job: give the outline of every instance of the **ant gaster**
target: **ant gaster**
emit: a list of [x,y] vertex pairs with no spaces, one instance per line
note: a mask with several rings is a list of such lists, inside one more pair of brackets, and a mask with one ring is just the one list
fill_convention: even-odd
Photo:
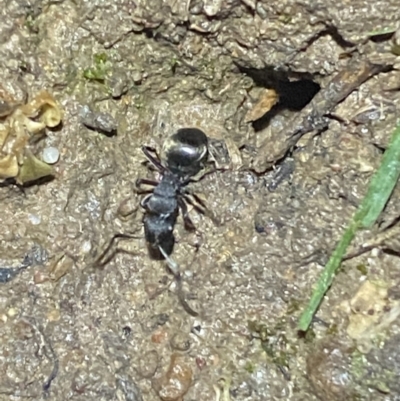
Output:
[[[194,128],[184,128],[179,130],[164,142],[161,159],[154,148],[143,146],[142,150],[146,157],[161,175],[161,179],[157,181],[146,179],[139,179],[136,184],[139,189],[142,185],[149,185],[155,188],[149,191],[141,191],[141,193],[150,193],[140,203],[146,212],[143,219],[145,235],[151,256],[159,259],[164,258],[174,275],[179,279],[179,267],[169,256],[173,250],[175,240],[173,232],[179,212],[181,211],[186,229],[193,230],[195,227],[188,213],[187,202],[201,212],[205,212],[205,205],[197,195],[191,192],[187,186],[193,181],[192,177],[196,175],[203,168],[208,156],[207,137],[201,130]],[[195,203],[190,197],[194,197]]]

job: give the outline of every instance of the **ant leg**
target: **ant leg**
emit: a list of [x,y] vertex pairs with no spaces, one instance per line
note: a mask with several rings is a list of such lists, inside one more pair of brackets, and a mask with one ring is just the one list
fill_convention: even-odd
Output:
[[207,209],[207,207],[205,203],[196,193],[192,192],[189,194],[193,196],[193,197],[196,201],[198,203],[205,209]]
[[151,195],[153,192],[153,190],[138,190],[136,193],[139,195]]
[[[189,195],[188,193],[184,195],[183,196],[184,200],[195,208],[197,212],[201,213],[202,214],[206,214],[206,211],[207,209],[203,202],[201,200],[201,204],[199,201],[200,206],[195,202],[187,195]],[[195,200],[197,201],[196,197]],[[193,194],[189,194],[191,195],[193,195]]]
[[[153,148],[146,146],[142,146],[142,148],[141,148],[146,157],[160,172],[164,172],[166,169],[162,164],[159,156],[156,150]],[[150,153],[154,153],[155,154],[155,158],[152,154]]]
[[[196,194],[192,192],[186,191],[185,195],[183,195],[183,196],[187,203],[191,204],[196,210],[198,212],[210,218],[215,225],[218,226],[220,225],[220,221],[215,216],[207,207],[203,200],[197,195]],[[189,195],[193,196],[195,203],[189,196]]]
[[158,185],[160,183],[154,180],[146,179],[144,179],[140,178],[142,179],[137,179],[135,184],[137,188],[139,188],[143,185],[154,186],[154,187]]
[[136,193],[140,195],[146,194],[150,194],[152,193],[154,189],[140,189],[141,186],[144,185],[156,187],[159,183],[158,181],[147,179],[138,179],[135,184],[136,184],[136,189],[137,187]]
[[202,208],[207,209],[207,206],[203,200],[194,192],[189,188],[184,188],[184,196],[186,200],[188,200],[189,204],[191,201],[193,206],[193,201],[189,200],[188,199],[186,196],[191,195],[195,200]]
[[186,229],[190,231],[192,231],[196,229],[195,226],[190,217],[187,208],[187,206],[184,199],[179,197],[178,200],[178,204],[181,210],[184,222],[185,228]]
[[152,190],[148,195],[141,200],[140,204],[142,208],[147,209],[147,203],[150,198],[152,194]]
[[118,233],[113,236],[108,245],[106,248],[95,261],[93,264],[94,267],[103,267],[111,261],[117,252],[119,250],[117,249],[113,252],[109,256],[105,258],[105,257],[114,244],[117,239],[138,239],[142,237],[135,236],[128,234]]
[[164,250],[161,246],[157,246],[165,259],[169,268],[173,274],[176,281],[177,287],[177,292],[178,298],[182,306],[187,313],[194,317],[198,316],[198,312],[194,311],[189,305],[185,299],[182,286],[182,278],[180,272],[179,266]]
[[198,182],[205,178],[207,176],[213,174],[221,169],[215,168],[208,170],[203,173],[203,174],[198,177],[191,177],[187,179],[187,183],[191,182],[194,183]]

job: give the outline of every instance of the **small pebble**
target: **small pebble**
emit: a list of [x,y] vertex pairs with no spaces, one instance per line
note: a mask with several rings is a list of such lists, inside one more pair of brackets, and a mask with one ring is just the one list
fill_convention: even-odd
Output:
[[110,79],[106,80],[108,85],[111,90],[111,94],[113,98],[119,98],[127,92],[129,88],[129,82],[127,77],[123,72],[119,71],[115,72],[114,72]]
[[18,310],[14,308],[9,308],[11,309],[8,309],[7,313],[8,317],[14,317],[18,314]]
[[141,84],[141,83],[143,79],[143,75],[138,71],[134,71],[132,75],[132,79],[135,84],[137,85]]
[[41,284],[50,280],[50,279],[49,275],[41,270],[37,270],[34,274],[33,279],[35,284]]
[[90,241],[87,240],[83,242],[81,246],[81,251],[84,255],[85,254],[89,253],[92,248],[92,245]]
[[170,364],[168,370],[162,380],[160,388],[158,394],[160,398],[164,401],[175,401],[182,400],[184,395],[186,394],[190,387],[192,383],[193,377],[193,373],[191,367],[186,363],[185,359],[181,357],[177,354],[172,354]]
[[96,111],[92,111],[88,105],[86,105],[81,108],[80,112],[80,116],[82,124],[88,128],[105,134],[109,136],[117,135],[117,123],[113,116],[109,113]]
[[42,155],[42,159],[45,163],[49,164],[53,164],[57,163],[60,157],[60,154],[57,148],[53,147],[47,147],[43,149]]
[[37,215],[33,214],[29,214],[28,217],[29,221],[34,225],[39,225],[41,222],[41,217]]
[[117,400],[136,401],[143,401],[142,393],[140,389],[132,377],[127,374],[121,373],[117,375],[116,385],[117,385]]
[[191,340],[188,334],[179,332],[180,333],[175,333],[170,340],[170,344],[173,349],[179,351],[187,351],[190,349],[191,345]]
[[53,309],[47,313],[47,317],[48,321],[52,322],[60,320],[60,315],[61,317],[60,310],[58,309]]
[[152,342],[155,343],[159,344],[163,343],[167,340],[169,335],[168,331],[162,328],[161,328],[156,331],[156,332],[152,334],[151,339]]

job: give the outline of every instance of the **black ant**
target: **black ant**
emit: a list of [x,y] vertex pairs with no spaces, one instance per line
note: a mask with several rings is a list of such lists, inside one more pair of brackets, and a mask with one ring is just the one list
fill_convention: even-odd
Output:
[[[155,258],[164,258],[175,275],[179,275],[176,265],[169,257],[172,252],[175,241],[173,231],[179,212],[182,212],[185,228],[189,230],[195,230],[194,225],[188,213],[187,203],[191,204],[199,211],[204,213],[206,207],[199,197],[190,191],[187,186],[195,175],[203,168],[206,161],[208,152],[207,145],[207,137],[201,130],[193,128],[187,128],[179,130],[164,143],[162,154],[165,163],[163,164],[155,149],[143,146],[142,151],[150,162],[161,173],[161,181],[142,179],[137,180],[136,184],[139,189],[143,185],[155,186],[153,190],[140,193],[151,192],[140,202],[145,211],[143,220],[146,239],[149,247],[150,255]],[[189,196],[193,196],[197,205]]]
[[[188,188],[188,184],[194,181],[199,181],[193,179],[205,166],[208,156],[208,139],[204,132],[195,128],[182,128],[164,142],[162,149],[162,159],[154,148],[146,146],[142,146],[142,151],[150,163],[157,169],[161,176],[159,181],[147,179],[138,179],[136,185],[140,194],[148,194],[140,202],[145,211],[143,219],[145,237],[148,245],[150,256],[157,259],[165,259],[178,284],[178,295],[181,302],[186,311],[193,316],[197,315],[186,302],[183,296],[181,286],[181,277],[178,264],[170,257],[175,243],[173,232],[180,210],[181,211],[186,229],[195,231],[195,227],[188,213],[187,203],[191,204],[196,210],[204,214],[207,210],[203,201]],[[107,248],[97,260],[102,260],[116,238],[135,238],[126,234],[116,234]],[[153,186],[152,190],[140,190],[142,185]],[[194,197],[194,202],[190,197]],[[111,260],[107,257],[106,261]]]

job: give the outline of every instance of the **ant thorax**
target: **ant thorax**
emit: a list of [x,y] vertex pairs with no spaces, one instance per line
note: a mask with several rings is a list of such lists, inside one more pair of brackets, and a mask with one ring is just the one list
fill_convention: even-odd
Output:
[[181,187],[181,183],[178,177],[176,177],[172,172],[166,171],[158,185],[155,187],[153,192],[146,203],[146,208],[149,212],[160,215],[164,215],[173,214],[178,208],[177,197],[180,191]]

